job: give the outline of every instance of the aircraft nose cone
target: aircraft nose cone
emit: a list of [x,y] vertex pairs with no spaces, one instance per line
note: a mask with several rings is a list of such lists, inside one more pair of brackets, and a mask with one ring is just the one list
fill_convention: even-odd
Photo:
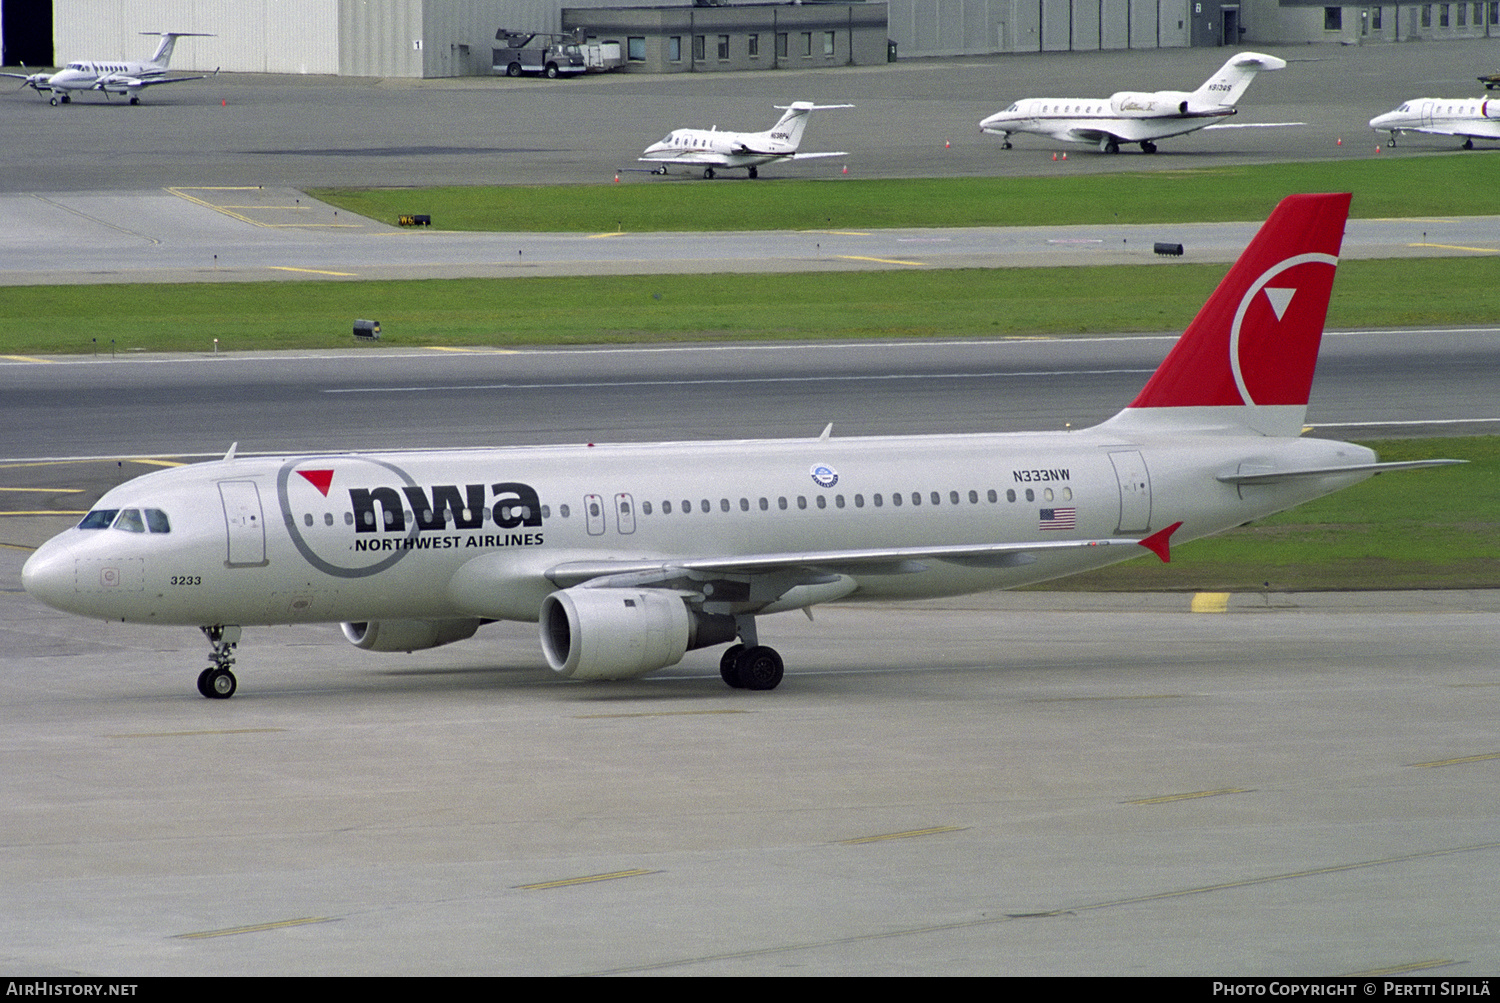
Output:
[[50,606],[61,609],[68,608],[67,598],[73,596],[76,591],[74,582],[76,562],[70,548],[60,540],[52,540],[42,546],[25,563],[22,570],[22,585],[29,594]]
[[1385,113],[1370,120],[1368,124],[1371,129],[1379,129],[1384,128],[1393,117],[1393,113]]

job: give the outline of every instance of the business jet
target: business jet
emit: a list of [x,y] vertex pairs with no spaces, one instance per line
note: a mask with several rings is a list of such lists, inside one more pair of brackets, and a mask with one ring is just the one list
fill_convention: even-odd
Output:
[[1003,111],[990,116],[980,123],[981,131],[1001,136],[1003,149],[1011,149],[1010,136],[1019,133],[1032,133],[1067,142],[1096,145],[1101,153],[1118,153],[1121,144],[1138,143],[1143,153],[1156,153],[1156,140],[1197,131],[1236,113],[1236,104],[1258,72],[1285,68],[1285,60],[1254,52],[1242,52],[1231,58],[1196,91],[1118,92],[1107,98],[1024,98]]
[[659,165],[652,173],[665,175],[669,165],[703,166],[703,178],[713,180],[717,169],[746,169],[750,179],[757,178],[759,166],[786,161],[848,156],[845,152],[797,153],[810,111],[850,108],[849,104],[818,105],[798,100],[787,106],[774,106],[786,113],[767,131],[754,133],[693,129],[676,129],[662,140],[648,147],[638,160]]
[[351,644],[374,652],[410,652],[468,639],[493,620],[536,621],[547,665],[573,680],[628,680],[676,664],[688,650],[724,644],[720,674],[730,687],[769,691],[783,680],[783,659],[760,639],[760,618],[823,603],[938,597],[1027,585],[1105,566],[1148,551],[1167,562],[1172,547],[1289,508],[1385,471],[1458,462],[1441,460],[1382,463],[1362,445],[1300,437],[1351,196],[1292,195],[1278,206],[1135,400],[1100,426],[1061,432],[839,438],[828,429],[813,438],[241,458],[233,448],[218,461],[148,474],[108,491],[78,525],[42,545],[22,569],[26,591],[59,610],[112,621],[201,627],[211,650],[197,687],[206,698],[229,698],[238,686],[231,668],[243,626],[338,621]]
[[96,91],[128,97],[131,105],[139,105],[139,92],[146,87],[162,84],[202,79],[210,75],[167,77],[166,73],[177,39],[183,37],[213,37],[202,33],[176,32],[141,32],[146,35],[159,35],[161,40],[153,56],[145,62],[131,61],[99,62],[88,60],[70,62],[63,69],[51,74],[40,73],[28,74],[5,73],[1,75],[20,79],[39,94],[45,91],[52,94],[50,105],[71,103],[71,93],[77,91]]
[[1450,99],[1444,98],[1418,98],[1404,103],[1399,108],[1371,119],[1368,126],[1377,131],[1389,131],[1389,146],[1395,147],[1399,133],[1414,132],[1464,138],[1463,149],[1473,150],[1473,139],[1500,140],[1500,100],[1489,98]]

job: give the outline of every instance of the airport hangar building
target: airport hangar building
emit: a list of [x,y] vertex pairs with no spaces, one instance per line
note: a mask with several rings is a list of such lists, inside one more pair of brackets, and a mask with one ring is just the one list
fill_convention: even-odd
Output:
[[153,45],[139,31],[209,32],[215,37],[181,39],[172,66],[184,70],[423,78],[489,74],[496,30],[560,32],[579,28],[588,39],[619,42],[627,57],[626,72],[685,72],[865,65],[893,56],[912,57],[1199,46],[1231,46],[1462,38],[1500,36],[1500,0],[1370,6],[1330,6],[1323,0],[840,0],[782,3],[716,3],[673,0],[635,7],[602,0],[129,0],[105,5],[93,0],[0,0],[5,64],[52,65],[78,58],[146,58]]

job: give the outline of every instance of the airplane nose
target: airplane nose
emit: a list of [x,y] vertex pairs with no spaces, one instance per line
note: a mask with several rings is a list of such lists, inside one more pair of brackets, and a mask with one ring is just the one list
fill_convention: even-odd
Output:
[[27,593],[54,608],[69,609],[68,598],[76,596],[75,577],[76,562],[70,548],[62,541],[55,539],[43,544],[25,563],[22,570],[22,584]]

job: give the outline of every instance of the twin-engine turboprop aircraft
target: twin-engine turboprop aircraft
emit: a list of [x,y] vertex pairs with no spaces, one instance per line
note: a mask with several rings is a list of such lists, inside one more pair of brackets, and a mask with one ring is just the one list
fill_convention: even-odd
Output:
[[1390,135],[1388,145],[1394,147],[1399,133],[1412,132],[1464,138],[1463,149],[1473,149],[1473,139],[1500,141],[1500,99],[1488,98],[1417,98],[1403,103],[1399,108],[1371,119],[1368,126],[1377,131],[1387,131]]
[[53,607],[105,620],[200,626],[211,641],[211,664],[198,678],[205,697],[229,697],[237,687],[230,669],[241,626],[342,621],[346,638],[367,651],[414,651],[465,639],[492,620],[538,621],[546,661],[572,679],[630,679],[677,663],[687,650],[726,643],[720,674],[733,688],[772,689],[783,679],[782,659],[758,637],[758,617],[828,602],[935,597],[1032,584],[1125,560],[1147,549],[1167,561],[1171,545],[1228,529],[1358,482],[1382,470],[1453,462],[1381,463],[1361,445],[1300,438],[1350,195],[1292,195],[1279,205],[1133,403],[1093,429],[1059,432],[809,439],[235,458],[149,474],[109,491],[78,525],[43,545],[23,567],[25,589]]
[[645,150],[639,160],[660,165],[651,172],[666,175],[668,165],[702,166],[704,179],[715,178],[715,169],[746,169],[749,178],[757,178],[759,166],[783,161],[848,156],[843,152],[797,153],[810,111],[854,107],[848,104],[818,105],[803,100],[785,106],[775,106],[786,111],[777,123],[764,132],[753,133],[679,128]]
[[1196,131],[1236,113],[1236,104],[1258,72],[1285,68],[1285,61],[1273,56],[1245,51],[1231,58],[1196,91],[1118,92],[1107,98],[1026,98],[980,122],[981,131],[1001,136],[1003,149],[1011,149],[1010,136],[1017,133],[1032,133],[1063,141],[1097,146],[1102,153],[1118,153],[1121,144],[1138,143],[1144,153],[1156,153],[1156,140]]
[[4,73],[0,75],[21,79],[39,93],[46,91],[52,94],[50,102],[53,106],[70,103],[73,91],[93,91],[128,96],[130,105],[139,105],[139,92],[147,86],[201,79],[208,75],[167,77],[167,70],[177,39],[183,37],[213,37],[202,33],[180,32],[141,32],[146,35],[159,35],[161,41],[152,57],[146,61],[105,61],[83,60],[68,63],[66,67],[50,75],[44,73],[26,74]]

